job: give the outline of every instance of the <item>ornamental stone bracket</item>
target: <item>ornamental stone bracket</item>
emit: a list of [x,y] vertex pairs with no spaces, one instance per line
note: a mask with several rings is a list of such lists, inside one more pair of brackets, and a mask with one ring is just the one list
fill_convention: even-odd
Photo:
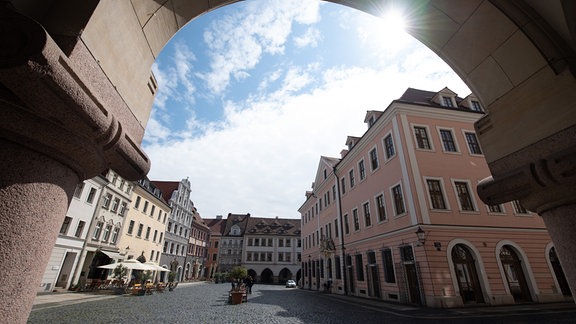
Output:
[[79,62],[71,62],[56,43],[38,23],[27,17],[8,9],[4,9],[0,14],[0,126],[0,137],[42,153],[66,165],[76,172],[80,179],[90,178],[109,168],[113,169],[126,179],[135,180],[142,178],[149,171],[150,161],[138,144],[140,139],[136,140],[123,128],[124,121],[117,119],[104,103],[98,88],[94,88],[79,72]]
[[576,204],[576,145],[572,147],[536,160],[497,176],[486,178],[478,184],[477,190],[480,197],[487,205],[493,205],[519,199],[524,207],[537,213],[542,214],[550,210],[567,205]]

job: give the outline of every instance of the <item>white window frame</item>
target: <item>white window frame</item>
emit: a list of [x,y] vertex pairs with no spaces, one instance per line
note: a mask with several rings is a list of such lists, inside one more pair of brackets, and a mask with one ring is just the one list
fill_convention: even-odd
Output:
[[[428,152],[435,152],[434,142],[432,139],[432,134],[428,125],[418,124],[411,124],[412,135],[414,142],[414,147],[416,150]],[[425,148],[420,148],[418,144],[418,141],[415,130],[416,127],[425,129],[427,137],[430,147],[429,149]]]
[[[437,126],[437,132],[443,152],[449,154],[461,154],[461,150],[460,149],[459,144],[454,128]],[[449,131],[451,134],[454,144],[456,151],[447,151],[444,144],[441,133],[441,131]]]
[[[398,182],[389,187],[389,190],[392,207],[394,212],[394,217],[401,217],[407,214],[406,197],[405,192],[404,194],[403,186],[401,182]],[[393,189],[399,185],[402,196],[402,200],[403,206],[404,211],[402,213],[398,213],[396,209],[396,205],[395,200],[394,191]]]
[[[454,196],[458,205],[458,208],[459,212],[464,213],[478,214],[479,212],[477,202],[472,185],[470,180],[466,179],[463,179],[451,178],[451,182],[453,190]],[[467,184],[467,186],[468,192],[472,201],[472,203],[474,210],[471,211],[467,210],[463,210],[455,183],[457,182],[463,182]]]
[[[471,156],[484,156],[483,150],[482,149],[480,145],[479,138],[475,131],[474,130],[462,129],[461,128],[463,138],[464,138],[468,152]],[[470,146],[468,142],[468,139],[466,135],[468,133],[470,133],[475,135],[477,143],[480,148],[480,151],[483,152],[479,154],[477,153],[473,153],[470,148]]]
[[[444,179],[440,177],[430,177],[427,176],[423,177],[424,181],[424,187],[426,192],[430,210],[442,212],[446,212],[451,211],[451,208],[450,201],[448,198],[445,187]],[[433,207],[433,205],[428,186],[428,180],[432,180],[439,181],[440,183],[440,188],[446,209],[437,209]]]
[[[368,153],[370,169],[371,173],[373,173],[380,169],[381,163],[378,152],[377,145],[374,145],[373,147],[368,150]],[[376,168],[373,167],[371,152],[374,150],[376,153],[376,158],[377,164],[378,164]]]
[[[383,150],[384,163],[386,163],[394,158],[397,154],[397,150],[394,138],[394,137],[391,130],[389,132],[385,134],[383,138],[381,139]],[[387,155],[386,138],[390,137],[392,143],[393,153],[389,158]]]

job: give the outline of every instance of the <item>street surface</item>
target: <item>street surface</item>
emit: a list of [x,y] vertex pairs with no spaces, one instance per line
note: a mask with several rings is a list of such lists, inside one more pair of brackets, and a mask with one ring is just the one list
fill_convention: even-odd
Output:
[[95,296],[91,298],[85,294],[66,294],[66,296],[83,295],[76,299],[55,298],[56,296],[42,296],[42,302],[35,303],[28,323],[251,323],[263,323],[269,324],[280,323],[485,323],[574,323],[576,319],[576,305],[569,303],[542,305],[537,304],[514,306],[465,308],[442,310],[395,304],[357,298],[332,295],[305,290],[268,285],[254,285],[252,294],[248,296],[248,303],[233,305],[228,304],[228,292],[230,284],[197,283],[180,285],[172,292],[156,293],[149,296]]

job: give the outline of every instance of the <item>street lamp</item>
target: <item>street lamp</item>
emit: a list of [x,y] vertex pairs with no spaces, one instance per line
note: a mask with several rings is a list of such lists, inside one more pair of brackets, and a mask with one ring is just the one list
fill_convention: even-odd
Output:
[[420,227],[418,227],[417,231],[414,233],[416,234],[418,239],[417,246],[423,246],[425,242],[426,238],[426,234],[424,230]]

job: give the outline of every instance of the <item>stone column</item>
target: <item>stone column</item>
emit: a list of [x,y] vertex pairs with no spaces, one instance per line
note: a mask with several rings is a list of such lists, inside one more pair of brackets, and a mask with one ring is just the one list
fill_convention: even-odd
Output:
[[25,323],[31,308],[52,249],[75,187],[79,180],[77,174],[68,167],[40,153],[28,149],[18,144],[0,139],[0,164],[3,169],[0,179],[0,272],[2,280],[0,287],[0,317],[4,323]]
[[[135,138],[127,130],[126,124],[134,124],[130,113],[115,116],[107,103],[123,101],[111,99],[114,94],[102,94],[102,88],[114,88],[111,84],[92,84],[83,72],[87,67],[96,65],[93,59],[71,61],[40,25],[34,21],[7,8],[0,6],[0,264],[0,317],[4,323],[25,323],[31,309],[43,273],[77,183],[112,168],[127,180],[136,180],[147,174],[150,162],[138,146],[141,138]],[[128,107],[112,107],[115,112]]]

